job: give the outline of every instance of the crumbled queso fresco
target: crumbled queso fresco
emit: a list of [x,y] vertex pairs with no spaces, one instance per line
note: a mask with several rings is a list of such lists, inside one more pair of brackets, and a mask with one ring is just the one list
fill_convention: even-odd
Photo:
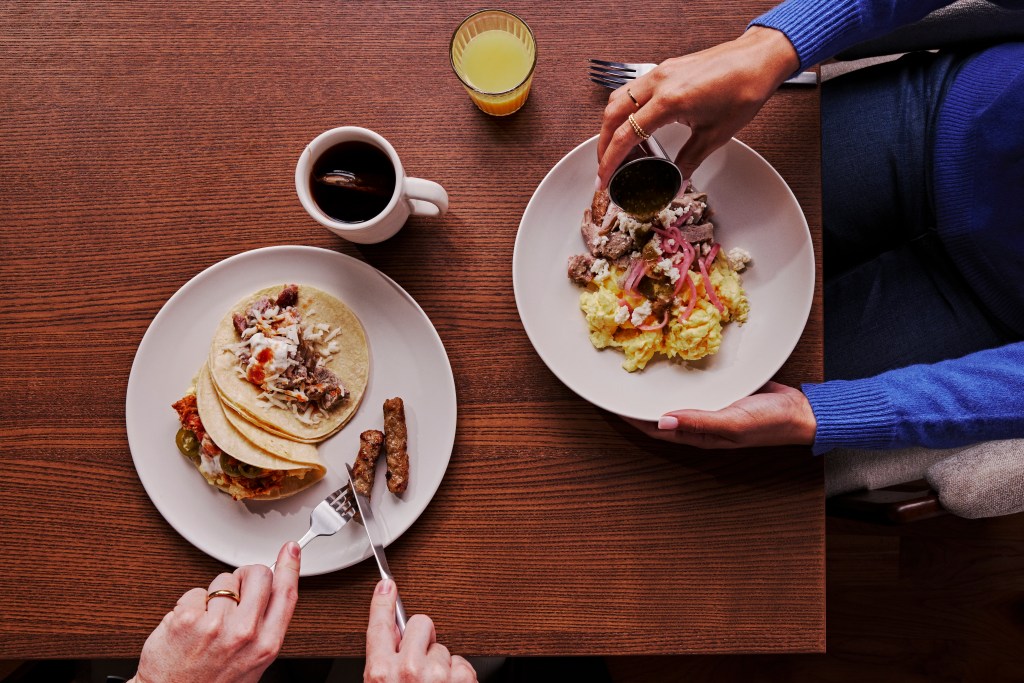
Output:
[[610,264],[604,259],[597,259],[590,268],[590,272],[594,274],[594,281],[600,283],[607,279],[611,276]]
[[652,311],[652,306],[650,300],[645,300],[641,305],[634,308],[631,318],[631,322],[635,327],[643,324],[647,317],[651,315]]
[[746,266],[752,259],[751,254],[745,249],[738,247],[734,247],[725,254],[730,267],[737,272],[744,270]]

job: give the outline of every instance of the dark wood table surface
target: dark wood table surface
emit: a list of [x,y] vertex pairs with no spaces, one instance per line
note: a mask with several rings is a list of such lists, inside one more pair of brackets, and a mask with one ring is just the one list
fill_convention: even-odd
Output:
[[[452,29],[478,5],[467,3],[254,2],[213,7],[201,2],[74,3],[0,1],[0,213],[3,281],[0,427],[0,658],[136,656],[145,638],[182,593],[226,568],[185,542],[156,512],[137,478],[125,436],[125,389],[137,344],[162,304],[193,275],[232,254],[271,245],[307,243],[362,258],[400,283],[428,313],[448,350],[458,389],[458,431],[449,469],[432,505],[388,551],[409,611],[429,613],[450,650],[467,655],[816,652],[824,650],[824,531],[822,466],[803,448],[704,453],[651,440],[573,394],[539,361],[518,319],[510,278],[513,243],[522,211],[544,174],[567,152],[597,131],[607,93],[585,80],[589,56],[658,61],[737,36],[772,0],[646,2],[631,9],[619,2],[505,4],[530,22],[539,44],[539,59],[530,102],[512,118],[490,118],[475,109],[450,70],[446,49]],[[370,127],[392,141],[410,174],[439,181],[450,192],[451,211],[442,219],[413,218],[397,237],[369,248],[350,244],[321,228],[299,206],[293,184],[294,163],[305,144],[322,131],[345,123]],[[739,137],[760,152],[791,185],[810,223],[820,261],[819,91],[790,89],[778,93]],[[304,581],[284,655],[361,655],[369,596],[377,577],[371,561]],[[823,376],[820,287],[805,334],[777,379],[794,384]]]

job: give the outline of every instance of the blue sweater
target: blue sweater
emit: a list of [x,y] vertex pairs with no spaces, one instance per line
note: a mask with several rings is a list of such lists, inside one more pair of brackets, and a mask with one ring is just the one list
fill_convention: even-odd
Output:
[[[1006,43],[975,54],[957,74],[938,113],[934,157],[934,184],[938,233],[970,285],[998,318],[1024,338],[1024,43]],[[941,448],[987,440],[1024,437],[1024,341],[937,363],[896,369],[866,379],[802,385],[818,422],[813,452],[820,454],[838,446],[883,449],[918,445]],[[804,69],[851,46],[918,19],[950,1],[788,0],[751,23],[783,31],[794,46]]]

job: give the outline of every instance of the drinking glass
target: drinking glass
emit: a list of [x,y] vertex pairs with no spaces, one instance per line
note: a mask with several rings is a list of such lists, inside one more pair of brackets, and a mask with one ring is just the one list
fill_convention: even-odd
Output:
[[533,33],[527,24],[516,15],[505,11],[488,9],[479,11],[466,18],[454,32],[450,45],[450,57],[453,70],[478,108],[491,115],[504,116],[514,113],[527,101],[536,62],[536,45]]

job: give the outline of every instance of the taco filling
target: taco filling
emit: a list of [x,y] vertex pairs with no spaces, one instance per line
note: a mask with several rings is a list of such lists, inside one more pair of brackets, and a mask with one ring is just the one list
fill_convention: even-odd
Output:
[[326,366],[342,349],[336,338],[342,333],[341,327],[324,322],[305,322],[302,311],[298,308],[299,288],[292,283],[284,287],[274,301],[264,296],[255,300],[244,311],[231,314],[238,341],[224,349],[237,358],[236,374],[262,390],[257,397],[263,408],[277,407],[289,410],[304,424],[318,424],[328,412],[346,403],[350,394],[338,377]]
[[238,460],[222,450],[207,433],[199,413],[196,393],[189,393],[171,406],[178,414],[181,427],[176,436],[177,449],[194,464],[209,483],[231,494],[235,500],[262,497],[277,497],[285,486],[287,477],[294,473],[304,477],[307,470],[289,472],[258,467]]

